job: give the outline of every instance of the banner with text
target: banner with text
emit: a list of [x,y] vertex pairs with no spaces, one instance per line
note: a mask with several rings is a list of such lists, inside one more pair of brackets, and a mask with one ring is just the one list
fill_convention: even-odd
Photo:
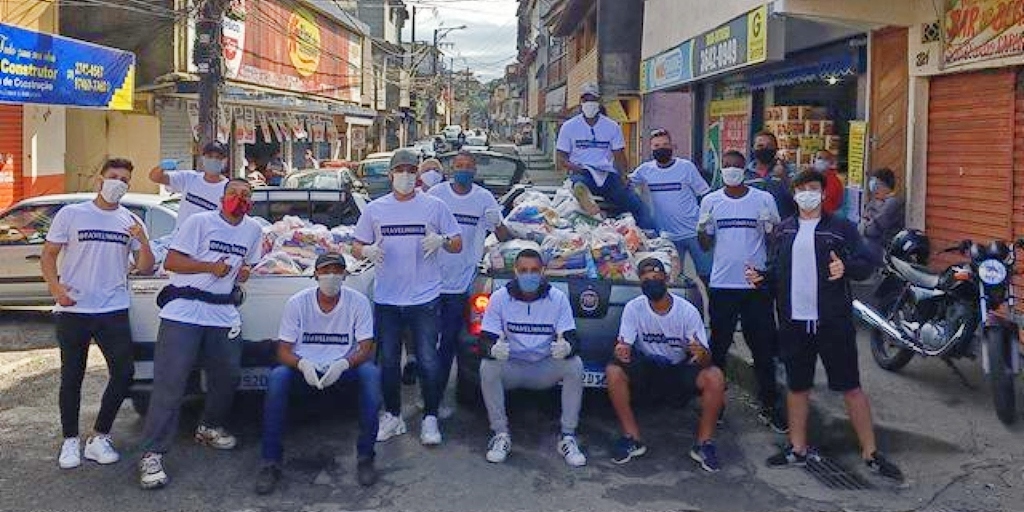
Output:
[[951,66],[1017,55],[1024,53],[1024,0],[946,0],[944,23],[946,46],[944,50],[944,63]]
[[699,36],[693,40],[693,64],[692,75],[695,80],[767,60],[768,50],[767,42],[768,32],[768,6],[764,5],[721,26]]

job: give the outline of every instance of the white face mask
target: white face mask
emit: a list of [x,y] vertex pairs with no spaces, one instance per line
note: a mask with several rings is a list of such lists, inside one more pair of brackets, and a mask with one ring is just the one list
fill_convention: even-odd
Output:
[[129,185],[122,181],[114,179],[104,179],[99,193],[103,200],[111,204],[117,204],[128,191]]
[[424,185],[428,188],[433,186],[442,181],[443,177],[438,171],[432,169],[425,171],[421,174],[420,178]]
[[317,278],[319,289],[325,296],[332,297],[338,296],[345,278],[344,274],[322,274]]
[[821,205],[822,199],[822,192],[817,190],[807,190],[798,192],[794,195],[794,199],[801,211],[809,212],[817,209]]
[[736,167],[727,167],[722,169],[722,175],[723,181],[726,186],[737,186],[742,183],[744,175],[744,169]]
[[211,175],[218,175],[222,174],[225,165],[225,161],[219,158],[203,157],[201,162],[204,172]]
[[829,169],[830,165],[829,166],[829,161],[821,158],[816,158],[813,162],[812,166],[815,171],[820,172],[824,172]]
[[597,116],[599,112],[600,108],[600,103],[595,101],[589,101],[587,102],[583,102],[581,106],[581,110],[586,118],[593,118]]
[[395,173],[393,175],[392,182],[394,190],[399,193],[405,195],[412,193],[416,187],[417,175],[413,173]]

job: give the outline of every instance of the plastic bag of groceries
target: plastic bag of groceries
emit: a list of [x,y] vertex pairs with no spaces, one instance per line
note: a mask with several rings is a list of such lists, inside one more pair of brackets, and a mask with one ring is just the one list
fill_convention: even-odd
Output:
[[552,208],[553,206],[552,200],[544,193],[536,190],[526,190],[513,200],[513,208],[517,207],[523,204],[532,204],[541,207]]
[[627,213],[614,220],[612,224],[616,232],[623,236],[627,248],[629,252],[635,252],[643,248],[647,238],[636,224],[634,217],[631,214]]
[[516,205],[505,219],[504,224],[516,238],[540,241],[555,228],[567,226],[556,211],[550,207],[550,203],[545,204],[534,202],[526,201]]
[[590,247],[597,269],[598,276],[603,279],[618,280],[625,280],[636,279],[625,237],[616,230],[614,224],[605,223],[592,230],[590,236]]
[[634,255],[634,259],[637,263],[646,257],[653,255],[659,258],[662,262],[666,264],[666,270],[671,280],[675,280],[683,271],[682,261],[675,245],[672,241],[664,237],[647,239],[643,250]]
[[499,272],[502,271],[510,271],[514,269],[514,261],[516,257],[522,250],[532,249],[541,253],[541,247],[538,243],[527,240],[515,239],[503,242],[490,246],[487,255],[487,265],[491,271]]
[[591,260],[588,236],[584,233],[576,231],[558,230],[546,237],[541,245],[542,252],[546,263],[547,274],[555,276],[567,276],[584,275],[593,264]]
[[299,275],[303,274],[303,269],[287,252],[281,251],[276,251],[265,255],[253,269],[253,273],[257,275]]

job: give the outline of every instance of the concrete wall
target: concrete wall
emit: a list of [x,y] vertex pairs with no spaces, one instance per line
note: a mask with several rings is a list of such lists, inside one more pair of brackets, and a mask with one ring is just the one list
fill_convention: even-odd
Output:
[[693,94],[686,92],[677,92],[659,91],[644,96],[640,154],[642,160],[650,159],[649,140],[647,135],[651,130],[659,128],[668,130],[674,143],[676,156],[683,157],[700,164],[703,157],[699,154],[694,155],[692,146],[695,123],[693,119]]
[[600,58],[598,74],[603,96],[610,98],[622,92],[635,92],[639,90],[640,47],[642,41],[644,4],[643,0],[603,0],[599,3],[597,14],[598,38],[597,42]]
[[65,186],[67,191],[92,191],[93,179],[105,160],[112,157],[122,157],[130,159],[135,166],[130,191],[157,193],[159,188],[147,179],[148,170],[160,162],[160,132],[159,119],[155,116],[76,109],[69,109],[67,113],[68,123]]
[[24,160],[22,189],[24,197],[29,197],[64,192],[64,160],[66,148],[66,111],[70,110],[62,107],[43,105],[25,105],[23,117],[23,148]]
[[763,0],[647,0],[644,5],[642,48],[642,57],[647,58],[669,49],[703,32],[765,3]]

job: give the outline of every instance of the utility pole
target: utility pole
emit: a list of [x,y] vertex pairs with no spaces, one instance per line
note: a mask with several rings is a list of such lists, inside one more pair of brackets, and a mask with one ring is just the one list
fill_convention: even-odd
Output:
[[204,0],[197,23],[195,48],[193,57],[200,77],[198,89],[199,99],[199,122],[202,147],[216,139],[220,109],[220,96],[223,79],[223,52],[221,44],[222,22],[229,0]]
[[[432,92],[428,103],[427,120],[427,129],[430,134],[436,133],[436,126],[435,121],[437,106],[436,98],[437,94]],[[434,29],[433,36],[431,62],[431,82],[436,83],[438,60],[438,29]]]
[[450,63],[448,79],[448,92],[449,96],[447,113],[449,125],[454,124],[454,108],[455,102],[454,79],[454,57],[450,57]]

